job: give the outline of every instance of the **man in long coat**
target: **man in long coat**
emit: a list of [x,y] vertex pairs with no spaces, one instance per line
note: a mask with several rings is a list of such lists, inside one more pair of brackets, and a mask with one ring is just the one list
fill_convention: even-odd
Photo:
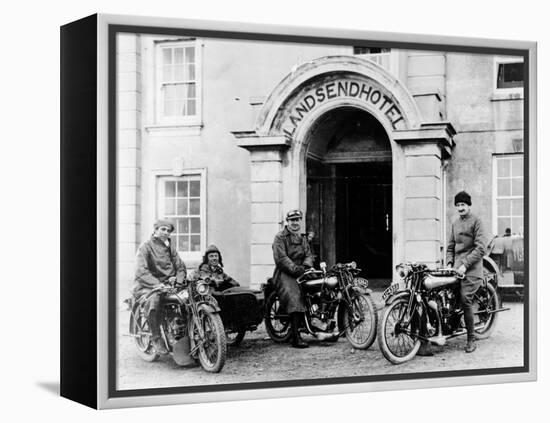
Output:
[[461,283],[460,293],[467,333],[467,342],[465,350],[468,354],[476,349],[475,338],[473,302],[475,293],[481,285],[483,277],[483,256],[485,255],[488,238],[480,218],[471,213],[470,208],[472,204],[470,195],[464,191],[460,191],[455,197],[454,203],[459,216],[452,224],[450,237],[447,249],[446,260],[448,267],[452,267],[465,276]]
[[[154,287],[164,283],[174,283],[183,284],[186,279],[186,267],[170,240],[170,235],[174,228],[173,224],[167,220],[158,220],[154,225],[154,231],[150,239],[141,244],[136,255],[135,283],[133,289],[134,297],[138,298],[150,292]],[[146,307],[147,317],[152,336],[153,345],[158,353],[164,354],[168,352],[161,340],[160,327],[162,317],[161,296],[157,293],[149,297]]]
[[274,259],[276,266],[273,277],[282,311],[287,313],[291,316],[292,346],[298,348],[305,348],[309,345],[300,337],[299,327],[304,318],[305,308],[301,291],[296,279],[304,273],[306,269],[313,266],[313,255],[306,237],[300,234],[301,226],[302,212],[298,210],[290,210],[286,216],[287,224],[283,230],[276,235],[272,246]]

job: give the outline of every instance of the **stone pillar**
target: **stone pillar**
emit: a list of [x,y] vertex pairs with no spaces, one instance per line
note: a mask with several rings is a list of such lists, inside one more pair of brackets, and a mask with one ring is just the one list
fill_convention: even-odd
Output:
[[140,37],[133,34],[119,34],[117,40],[117,207],[117,279],[122,282],[120,295],[124,297],[129,293],[123,287],[130,287],[133,281],[135,254],[140,241],[139,237],[140,227],[141,167],[141,100]]
[[442,173],[441,168],[441,152],[437,144],[423,144],[409,144],[404,147],[406,172],[405,177],[405,260],[425,263],[431,266],[440,266],[442,239],[441,224],[443,202],[441,196]]
[[[261,137],[251,136],[239,141],[238,145],[250,151],[251,171],[251,266],[250,288],[257,288],[273,274],[274,266],[272,248],[274,236],[281,230],[283,197],[282,193],[283,183],[283,155],[288,146],[287,141],[282,137]],[[234,133],[238,139],[244,136]]]

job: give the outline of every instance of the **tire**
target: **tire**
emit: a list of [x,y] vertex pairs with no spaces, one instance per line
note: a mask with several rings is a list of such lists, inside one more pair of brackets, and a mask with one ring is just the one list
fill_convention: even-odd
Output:
[[246,329],[240,329],[236,332],[231,332],[227,331],[225,332],[226,340],[227,345],[233,347],[240,345],[245,336],[246,332]]
[[[199,344],[198,353],[199,362],[205,371],[213,373],[219,373],[225,364],[227,348],[225,333],[222,321],[219,315],[201,309],[199,312],[198,323],[195,319],[191,319],[189,326],[190,346],[192,351],[198,343]],[[202,343],[197,326],[197,323],[202,326],[205,336]]]
[[[404,333],[396,333],[396,326],[406,309],[408,305],[408,298],[398,298],[389,305],[383,312],[381,322],[378,328],[378,341],[381,352],[387,360],[394,364],[400,364],[411,360],[417,353],[420,347],[421,341],[417,337]],[[403,349],[399,350],[399,341],[404,341]]]
[[375,304],[370,295],[364,294],[356,294],[352,299],[356,314],[354,316],[354,311],[344,304],[342,320],[344,323],[346,338],[355,349],[367,349],[372,345],[376,338],[378,322],[378,316]]
[[[130,315],[129,330],[134,340],[138,355],[144,360],[148,362],[154,362],[159,358],[159,354],[156,353],[152,344],[151,337],[149,334],[150,330],[147,320],[141,311],[139,305],[136,305],[133,309]],[[139,336],[133,336],[135,335],[141,335]]]
[[[477,313],[480,311],[489,310],[495,310],[500,308],[500,299],[495,289],[492,284],[488,283],[486,285],[479,288],[474,298],[474,312]],[[485,312],[480,314],[476,314],[475,326],[483,325],[480,329],[476,329],[476,339],[485,339],[489,337],[495,329],[498,313],[486,314]]]
[[276,317],[279,307],[279,301],[276,292],[272,292],[267,299],[265,307],[265,324],[266,330],[270,338],[275,342],[279,343],[288,342],[291,336],[291,328],[290,319],[287,318],[282,320]]

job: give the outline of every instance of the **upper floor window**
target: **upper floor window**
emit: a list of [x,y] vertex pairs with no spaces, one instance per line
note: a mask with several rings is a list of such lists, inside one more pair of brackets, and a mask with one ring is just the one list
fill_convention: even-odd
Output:
[[519,57],[495,57],[494,84],[494,91],[498,94],[520,94],[523,92],[524,80],[524,65],[523,58]]
[[391,49],[387,48],[365,47],[361,46],[353,46],[353,54],[362,56],[378,64],[388,70],[390,69],[391,57]]
[[160,123],[200,124],[200,108],[201,104],[200,89],[200,51],[197,40],[176,40],[157,42],[157,68],[158,94],[157,109]]

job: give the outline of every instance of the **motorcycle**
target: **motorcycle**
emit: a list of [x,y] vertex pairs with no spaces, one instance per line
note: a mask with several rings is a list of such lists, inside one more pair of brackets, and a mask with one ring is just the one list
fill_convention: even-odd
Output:
[[[382,299],[386,306],[383,312],[378,332],[379,347],[385,358],[395,365],[411,360],[417,354],[422,341],[441,346],[445,345],[448,339],[466,334],[463,313],[460,303],[460,280],[465,277],[452,269],[440,269],[430,270],[425,264],[409,263],[402,263],[395,268],[402,281],[394,283],[383,292]],[[486,339],[494,331],[497,319],[497,313],[509,309],[502,308],[495,286],[494,278],[489,275],[484,278],[474,298],[475,331],[477,339]]]
[[244,338],[247,331],[255,331],[263,319],[264,296],[262,291],[254,290],[242,287],[232,287],[221,291],[214,291],[212,294],[219,305],[220,309],[220,315],[224,325],[226,338],[228,346],[238,346]]
[[156,293],[162,294],[163,317],[160,326],[161,340],[178,365],[189,365],[189,358],[198,359],[203,369],[209,372],[219,373],[224,365],[226,358],[226,340],[223,324],[219,314],[220,309],[210,292],[208,284],[203,281],[189,281],[185,287],[174,284],[160,284],[149,293],[142,296],[136,300],[130,299],[130,316],[129,331],[134,340],[139,356],[146,361],[152,362],[158,359],[159,355],[154,348],[152,342],[152,336],[146,316],[145,309],[146,302],[150,296]]
[[[306,311],[302,330],[318,339],[336,342],[340,336],[345,335],[352,346],[357,349],[368,349],[375,340],[378,317],[376,309],[367,280],[356,276],[361,270],[357,268],[356,263],[337,264],[327,271],[326,263],[322,262],[320,266],[321,270],[310,269],[297,279],[306,305]],[[265,324],[267,332],[271,339],[276,342],[288,342],[291,336],[290,316],[279,311],[280,305],[276,290],[271,279],[262,286],[266,300],[265,305]]]

